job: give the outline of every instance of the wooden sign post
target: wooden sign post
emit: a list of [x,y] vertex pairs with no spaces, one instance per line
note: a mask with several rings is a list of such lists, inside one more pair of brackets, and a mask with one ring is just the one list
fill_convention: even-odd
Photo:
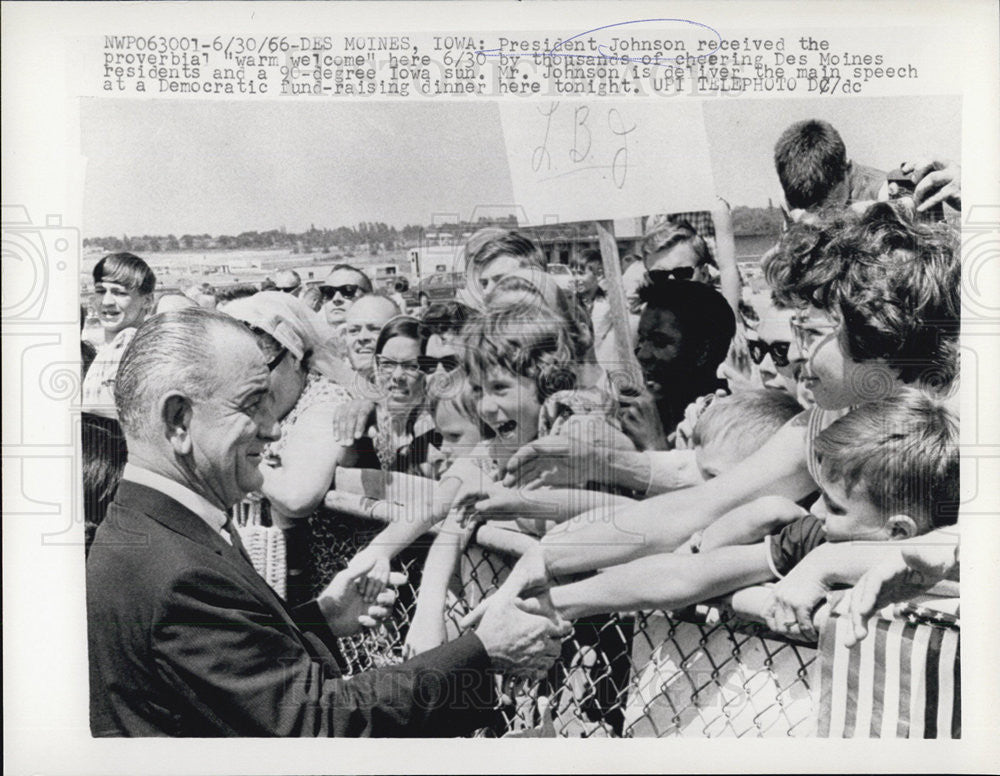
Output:
[[619,390],[625,388],[627,393],[631,389],[638,393],[643,387],[642,372],[634,352],[634,345],[629,328],[629,310],[622,279],[622,274],[613,221],[603,220],[595,222],[597,230],[602,258],[606,283],[606,292],[612,315],[612,323],[616,344],[617,358],[617,375],[613,375],[614,381]]

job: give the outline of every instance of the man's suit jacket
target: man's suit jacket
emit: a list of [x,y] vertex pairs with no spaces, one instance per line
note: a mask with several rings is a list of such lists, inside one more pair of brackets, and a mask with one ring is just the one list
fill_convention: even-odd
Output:
[[290,611],[236,547],[231,546],[195,514],[160,492],[125,480],[96,535],[87,563],[87,591],[92,733],[96,736],[456,736],[486,724],[496,697],[488,657],[477,636],[469,634],[399,666],[341,678],[332,651],[336,642],[314,602]]

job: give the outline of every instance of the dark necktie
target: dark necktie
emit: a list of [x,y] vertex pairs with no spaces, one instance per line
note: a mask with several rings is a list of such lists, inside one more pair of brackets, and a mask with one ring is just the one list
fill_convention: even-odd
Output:
[[242,542],[240,535],[233,521],[231,513],[227,513],[227,518],[223,529],[228,532],[232,545],[246,561],[253,567],[252,561]]

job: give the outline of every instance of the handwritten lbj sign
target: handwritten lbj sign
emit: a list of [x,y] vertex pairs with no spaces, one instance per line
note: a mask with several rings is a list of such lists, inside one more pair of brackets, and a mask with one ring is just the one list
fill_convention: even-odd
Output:
[[557,100],[541,102],[500,103],[499,108],[516,203],[521,206],[529,224],[621,218],[651,213],[712,209],[716,201],[702,109],[699,104],[652,102],[634,105],[620,99],[612,101]]

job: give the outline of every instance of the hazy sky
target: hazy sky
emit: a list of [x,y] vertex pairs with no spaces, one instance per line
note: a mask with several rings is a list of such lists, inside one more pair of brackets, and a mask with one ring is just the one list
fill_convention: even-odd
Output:
[[937,154],[946,159],[959,160],[961,155],[961,99],[957,97],[903,97],[853,99],[849,98],[751,100],[734,99],[705,100],[703,104],[716,192],[733,205],[766,205],[768,196],[779,197],[781,192],[773,161],[774,144],[784,128],[796,121],[813,118],[829,121],[843,137],[849,159],[885,171],[892,170],[905,160]]
[[284,102],[261,103],[93,100],[82,110],[84,155],[88,157],[85,196],[85,234],[234,233],[285,226],[291,231],[377,221],[397,226],[430,223],[436,211],[467,215],[474,204],[510,204],[513,198],[496,104],[463,104],[459,110],[443,102],[393,105]]
[[[85,100],[82,111],[83,152],[87,158],[84,235],[228,233],[286,227],[291,231],[379,221],[396,226],[431,223],[437,213],[454,213],[467,218],[477,206],[496,205],[505,213],[513,195],[496,103],[448,102],[373,103],[122,100]],[[779,191],[772,159],[773,145],[782,128],[798,118],[827,118],[840,130],[851,158],[888,171],[908,156],[934,153],[958,159],[961,140],[959,98],[909,98],[781,100],[705,99],[704,110],[716,191],[733,205],[763,205]]]

